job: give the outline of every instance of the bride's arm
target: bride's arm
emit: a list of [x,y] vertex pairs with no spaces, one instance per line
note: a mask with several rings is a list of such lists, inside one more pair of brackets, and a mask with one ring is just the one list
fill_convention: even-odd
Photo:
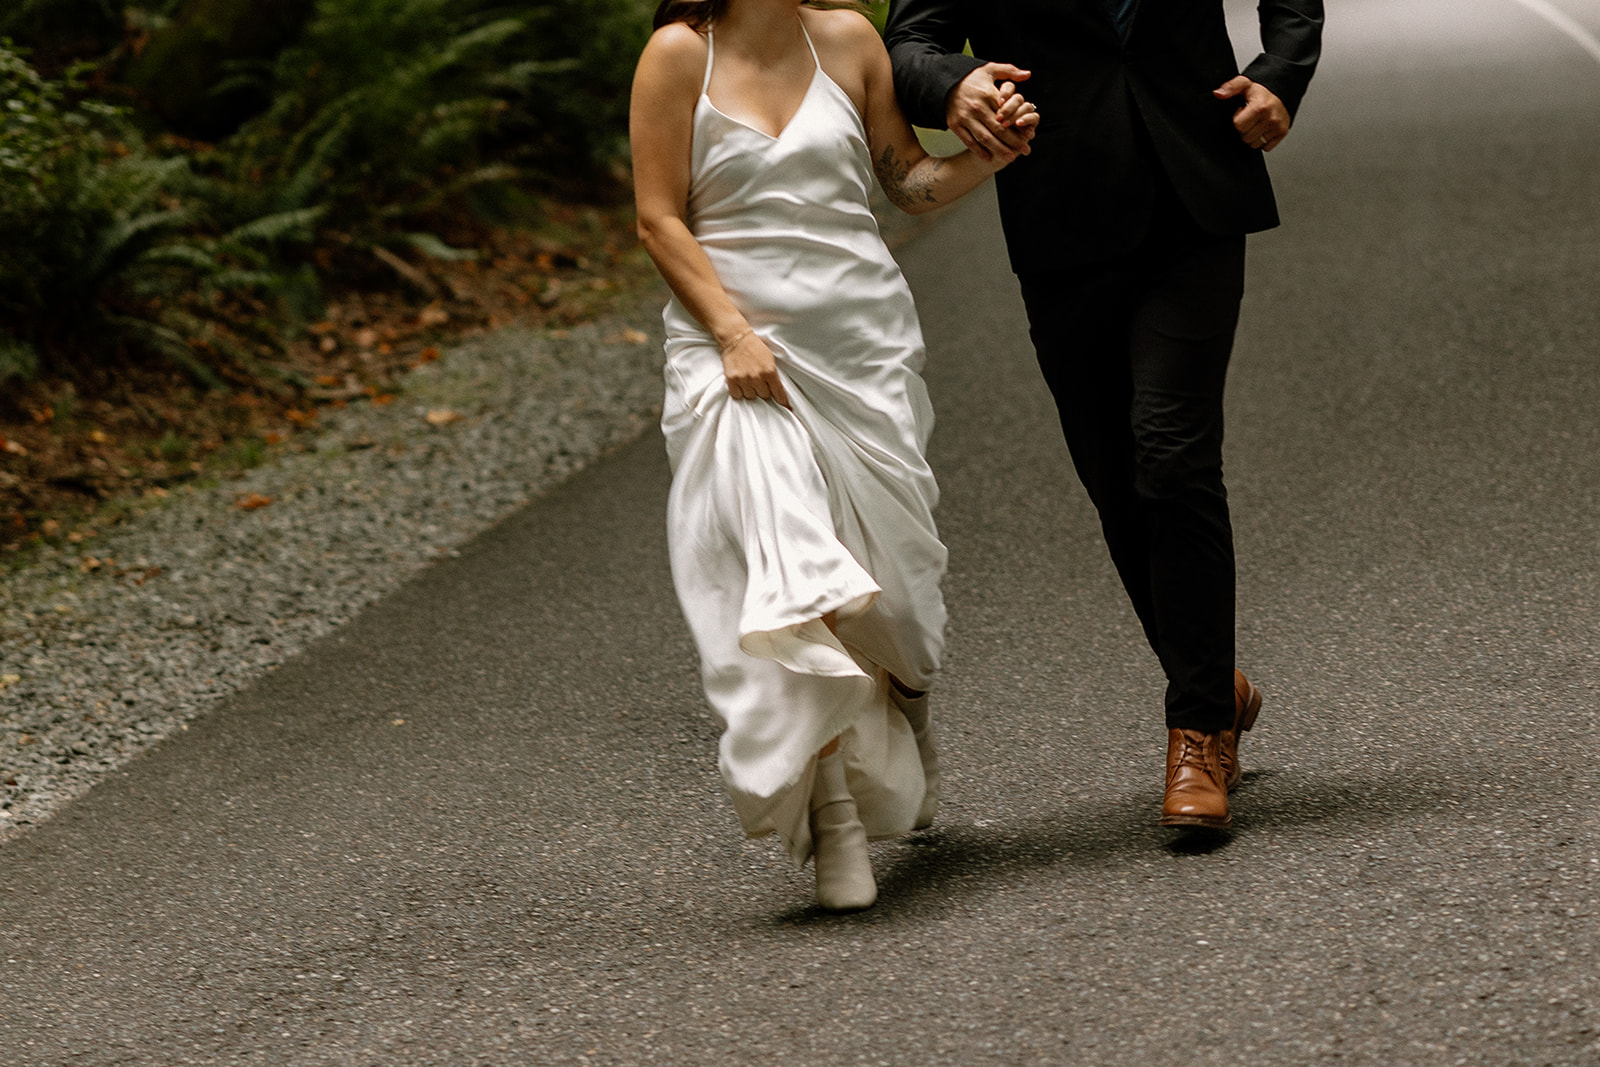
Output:
[[[998,151],[992,160],[983,159],[969,149],[948,157],[933,157],[923,149],[902,112],[895,96],[891,63],[881,39],[864,19],[855,19],[861,26],[852,35],[852,44],[862,59],[866,122],[874,167],[886,195],[899,209],[915,215],[955,201],[1030,149],[1026,145],[1019,151]],[[1008,98],[1002,107],[999,120],[1014,127],[1030,142],[1039,119],[1036,109],[1007,85],[1001,88]]]
[[693,121],[708,56],[706,40],[685,24],[675,23],[658,30],[648,42],[636,70],[630,106],[630,134],[640,240],[670,288],[687,310],[712,334],[720,348],[730,395],[740,399],[771,398],[787,406],[788,401],[772,354],[727,294],[707,256],[694,237],[687,222]]

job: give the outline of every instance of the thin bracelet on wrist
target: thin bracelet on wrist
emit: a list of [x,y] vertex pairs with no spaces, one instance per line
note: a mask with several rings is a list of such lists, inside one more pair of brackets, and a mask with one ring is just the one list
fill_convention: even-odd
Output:
[[747,327],[727,342],[719,345],[720,350],[724,353],[726,353],[739,345],[744,339],[754,333],[753,327]]

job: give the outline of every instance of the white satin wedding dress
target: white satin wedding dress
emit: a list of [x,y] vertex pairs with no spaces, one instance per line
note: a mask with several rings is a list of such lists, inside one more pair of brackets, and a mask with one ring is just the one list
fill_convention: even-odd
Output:
[[[747,835],[778,833],[796,864],[811,855],[808,806],[818,749],[840,735],[847,781],[870,838],[879,839],[911,830],[924,792],[923,771],[909,726],[888,698],[888,674],[919,690],[930,686],[941,658],[945,612],[939,585],[947,559],[931,516],[938,488],[923,455],[933,417],[920,371],[925,353],[913,298],[867,206],[873,171],[863,122],[850,97],[818,66],[802,105],[775,139],[719,112],[707,96],[715,57],[714,39],[693,127],[689,224],[730,296],[775,355],[793,410],[770,401],[730,399],[716,341],[675,298],[668,306],[663,430],[674,474],[667,510],[670,556],[678,597],[700,652],[707,700],[724,724],[718,765]],[[837,611],[837,639],[820,619]]]

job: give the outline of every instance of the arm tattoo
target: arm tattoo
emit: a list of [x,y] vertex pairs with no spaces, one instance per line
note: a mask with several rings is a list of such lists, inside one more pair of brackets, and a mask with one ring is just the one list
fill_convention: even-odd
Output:
[[926,165],[915,169],[899,158],[892,146],[886,146],[876,161],[875,171],[888,200],[903,211],[913,211],[918,204],[938,204],[934,189],[938,183],[938,173],[944,166],[945,160],[932,156]]

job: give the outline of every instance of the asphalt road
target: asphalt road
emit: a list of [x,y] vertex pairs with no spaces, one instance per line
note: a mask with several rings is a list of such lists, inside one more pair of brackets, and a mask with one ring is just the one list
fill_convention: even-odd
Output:
[[930,337],[942,527],[952,551],[949,671],[939,692],[949,797],[935,830],[875,849],[882,901],[861,917],[825,917],[770,842],[742,842],[714,772],[715,735],[668,578],[662,531],[667,469],[653,434],[521,512],[0,854],[0,1062],[10,1065],[675,1063],[680,1064],[1600,1064],[1600,207],[1600,45],[1595,0],[1334,0],[1325,62],[1294,135],[1272,158],[1288,226],[1253,242],[1250,292],[1230,386],[1229,471],[1241,564],[1241,662],[1267,693],[1229,841],[1210,850],[1176,845],[1156,829],[1163,743],[1158,672],[1119,593],[1036,375],[986,194],[901,249]]

